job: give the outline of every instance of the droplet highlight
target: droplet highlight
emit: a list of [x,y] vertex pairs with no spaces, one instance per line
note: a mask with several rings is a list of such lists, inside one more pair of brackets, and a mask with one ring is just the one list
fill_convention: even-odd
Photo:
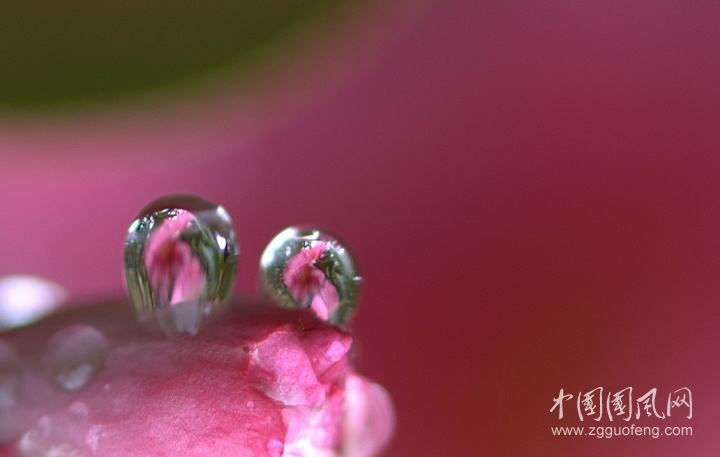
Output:
[[266,445],[267,451],[269,457],[281,457],[283,453],[284,446],[282,441],[275,439],[269,439]]
[[87,446],[93,453],[97,452],[99,444],[105,432],[102,426],[98,425],[93,425],[88,428],[85,438],[85,443]]
[[144,208],[130,226],[126,240],[124,257],[126,285],[140,322],[157,326],[170,335],[182,333],[196,334],[204,320],[209,319],[229,297],[234,283],[239,251],[230,216],[223,207],[195,196],[185,195],[166,196],[153,202]]
[[87,405],[83,402],[79,401],[74,401],[76,402],[71,403],[68,408],[68,412],[73,419],[80,422],[87,420],[89,413],[89,409]]
[[319,230],[299,227],[290,227],[277,234],[263,252],[260,263],[262,288],[282,306],[289,308],[304,308],[312,310],[320,319],[337,324],[345,324],[355,310],[360,280],[353,259],[346,247],[335,237]]
[[20,275],[11,275],[0,278],[0,331],[7,330],[31,324],[43,318],[57,310],[65,300],[67,295],[64,289],[56,283],[39,277]]
[[99,331],[92,327],[84,325],[73,325],[57,332],[49,341],[43,363],[52,382],[62,389],[68,391],[77,391],[87,386],[90,381],[101,369],[107,352],[108,345],[106,339]]

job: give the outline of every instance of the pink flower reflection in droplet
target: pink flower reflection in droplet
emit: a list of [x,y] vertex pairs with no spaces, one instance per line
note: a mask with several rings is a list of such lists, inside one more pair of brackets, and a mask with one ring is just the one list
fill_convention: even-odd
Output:
[[202,292],[204,280],[204,273],[201,263],[194,255],[190,246],[180,238],[183,231],[187,229],[194,220],[194,216],[189,211],[179,211],[176,215],[162,221],[160,225],[151,232],[144,253],[144,261],[152,291],[157,293],[162,301],[167,300],[167,304],[174,304],[198,299]]
[[339,303],[339,296],[335,287],[322,270],[317,267],[316,263],[328,249],[327,243],[319,242],[310,247],[302,249],[287,262],[283,274],[283,280],[288,290],[295,301],[302,306],[309,306],[321,319],[328,320],[329,316],[335,312]]

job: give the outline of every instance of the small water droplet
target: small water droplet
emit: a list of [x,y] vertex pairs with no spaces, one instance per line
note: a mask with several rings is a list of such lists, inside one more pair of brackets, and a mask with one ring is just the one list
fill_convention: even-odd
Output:
[[71,391],[77,391],[86,386],[90,380],[101,369],[107,350],[107,342],[105,338],[99,331],[92,327],[84,325],[73,325],[57,332],[51,339],[48,344],[44,360],[44,364],[51,380],[64,390]]
[[219,306],[228,299],[233,286],[239,251],[230,217],[223,207],[194,196],[178,195],[160,198],[145,207],[130,227],[125,244],[125,278],[129,294],[141,322],[157,326],[170,335],[181,333],[197,334],[203,320],[214,313]]
[[59,442],[57,438],[51,431],[51,423],[49,417],[43,416],[39,421],[36,427],[23,434],[19,440],[17,448],[20,457],[85,457],[84,453],[69,443]]
[[85,457],[85,454],[80,451],[76,449],[71,445],[66,443],[59,443],[51,446],[45,455],[47,457]]
[[89,409],[87,405],[83,402],[79,401],[75,401],[68,407],[68,411],[73,418],[74,419],[81,422],[87,420],[89,413]]
[[338,324],[344,324],[350,317],[356,305],[360,280],[350,253],[336,238],[322,231],[297,227],[290,227],[277,234],[263,252],[260,265],[263,290],[270,295],[282,306],[290,308],[307,308],[312,310],[320,319]]
[[38,421],[36,426],[23,434],[18,441],[18,450],[21,456],[29,457],[31,456],[42,455],[41,453],[44,449],[44,445],[49,436],[50,428],[50,418],[47,416],[42,416]]
[[275,439],[269,439],[266,446],[269,457],[282,457],[284,445],[282,441]]
[[98,425],[93,425],[87,431],[85,439],[86,445],[90,448],[92,452],[97,452],[100,440],[104,433],[103,427]]
[[246,404],[246,408],[250,409],[250,410],[254,409],[255,405],[253,401],[247,401]]
[[341,341],[333,341],[328,348],[326,352],[325,356],[328,360],[332,362],[336,362],[342,359],[348,351],[349,348],[344,345]]
[[49,415],[43,415],[32,428],[24,432],[17,442],[18,455],[22,457],[84,457],[88,455],[87,450],[82,439],[85,433],[86,424],[80,423],[73,419],[68,420],[67,416],[54,417]]

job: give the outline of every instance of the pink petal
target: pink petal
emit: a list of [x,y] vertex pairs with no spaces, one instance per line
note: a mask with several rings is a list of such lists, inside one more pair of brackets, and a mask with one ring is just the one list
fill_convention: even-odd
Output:
[[349,373],[345,387],[345,409],[343,451],[343,455],[347,457],[371,457],[377,455],[389,442],[394,432],[395,420],[394,409],[389,395],[385,389],[361,376]]
[[[11,400],[0,411],[0,435],[5,440],[24,439],[14,442],[30,455],[46,455],[51,451],[103,457],[137,456],[336,457],[341,446],[355,453],[347,457],[365,457],[386,442],[393,426],[375,400],[379,388],[352,374],[348,380],[348,352],[353,341],[349,333],[320,322],[307,311],[273,310],[236,303],[221,320],[193,338],[166,339],[142,331],[131,316],[129,304],[117,303],[90,309],[77,310],[4,335],[8,361],[16,354],[24,354],[20,367],[21,378]],[[78,391],[66,392],[49,382],[46,371],[32,361],[43,359],[44,345],[56,331],[73,322],[82,322],[105,335],[108,344],[104,364],[88,384]]]
[[191,213],[186,211],[182,211],[176,216],[166,219],[150,233],[144,255],[144,261],[151,287],[156,291],[160,291],[160,298],[166,300],[171,304],[195,300],[201,296],[205,279],[202,265],[194,255],[189,245],[180,239],[182,232],[187,229],[194,219]]
[[325,279],[323,282],[318,294],[312,299],[311,307],[322,320],[328,320],[329,316],[333,314],[337,310],[339,303],[339,296],[337,291],[333,284],[329,280]]

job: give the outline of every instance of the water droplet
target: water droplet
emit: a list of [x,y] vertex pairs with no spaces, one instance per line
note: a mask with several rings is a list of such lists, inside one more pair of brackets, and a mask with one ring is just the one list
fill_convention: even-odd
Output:
[[85,453],[61,437],[64,432],[62,428],[58,429],[57,424],[52,421],[49,416],[42,416],[34,428],[24,433],[18,441],[17,449],[20,457],[85,457]]
[[83,402],[79,401],[75,401],[68,407],[68,411],[73,418],[74,419],[80,422],[87,420],[89,413],[89,409],[87,405]]
[[102,426],[98,425],[90,426],[86,434],[85,442],[92,452],[97,452],[98,447],[100,441],[104,434],[104,430]]
[[268,293],[282,306],[290,308],[307,308],[313,310],[320,319],[338,324],[346,323],[355,308],[360,280],[350,253],[335,237],[321,231],[296,227],[290,227],[279,233],[268,245],[262,255],[260,264],[263,289]]
[[0,278],[0,331],[28,325],[39,320],[55,311],[65,301],[66,293],[62,287],[50,281],[38,277],[30,276],[13,275]]
[[282,441],[275,439],[269,439],[266,446],[269,457],[281,457],[283,453],[284,446]]
[[7,344],[0,341],[0,411],[12,408],[16,402],[16,391],[19,380],[19,361],[13,349]]
[[107,349],[107,341],[101,333],[92,327],[84,325],[73,325],[57,332],[51,339],[48,344],[44,360],[45,367],[51,379],[61,388],[68,391],[76,391],[86,386],[90,380],[100,369],[104,361]]
[[327,350],[325,355],[328,360],[332,362],[336,362],[341,360],[345,355],[348,351],[350,349],[344,345],[341,341],[335,341],[330,344]]
[[161,198],[145,207],[130,227],[125,245],[125,278],[129,294],[141,322],[158,326],[168,334],[187,333],[196,334],[203,320],[214,313],[219,306],[228,299],[233,287],[239,252],[231,219],[223,207],[193,196],[180,195]]
[[48,416],[42,416],[38,422],[36,427],[24,433],[18,441],[18,449],[21,456],[28,456],[39,455],[43,447],[44,442],[47,440],[49,434],[50,424],[50,420]]

